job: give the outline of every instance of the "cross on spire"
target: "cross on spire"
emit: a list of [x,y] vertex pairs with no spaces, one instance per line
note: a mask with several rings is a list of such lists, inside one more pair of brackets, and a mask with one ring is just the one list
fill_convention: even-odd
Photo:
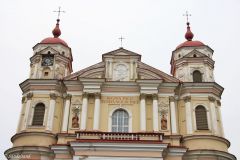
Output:
[[54,12],[58,12],[58,18],[56,19],[59,19],[61,12],[64,13],[66,12],[64,11],[63,10],[62,12],[61,7],[59,7],[58,11],[52,11]]
[[122,47],[123,40],[126,39],[121,36],[119,39],[121,43],[121,49]]
[[192,15],[188,13],[188,12],[187,10],[185,14],[182,15],[186,17],[187,21],[188,24],[189,22],[189,17]]

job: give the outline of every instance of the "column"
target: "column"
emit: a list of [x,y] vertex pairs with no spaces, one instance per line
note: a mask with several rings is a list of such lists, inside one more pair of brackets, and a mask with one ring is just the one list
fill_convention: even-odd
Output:
[[112,60],[110,60],[109,63],[109,78],[112,78]]
[[69,94],[67,94],[65,98],[65,102],[64,113],[62,125],[62,132],[67,132],[68,128],[68,122],[70,107],[71,97],[73,97]]
[[173,134],[177,134],[177,125],[176,112],[175,99],[172,95],[169,99],[170,103],[170,107],[171,119],[171,129]]
[[33,95],[33,93],[28,93],[27,96],[27,100],[25,108],[24,118],[23,123],[22,130],[25,130],[27,128],[28,124],[29,114],[31,107],[31,102]]
[[19,132],[21,129],[21,124],[22,118],[23,112],[22,114],[24,106],[24,105],[26,98],[27,97],[22,97],[22,105],[20,114],[18,124],[17,131],[15,132]]
[[146,131],[146,104],[145,100],[146,96],[145,94],[141,94],[140,97],[140,131],[144,131],[142,132]]
[[133,61],[130,61],[130,79],[133,79]]
[[46,130],[52,131],[53,127],[54,115],[55,107],[57,95],[55,93],[51,93],[50,96],[50,101],[48,113],[47,122]]
[[221,104],[220,100],[217,100],[217,108],[219,116],[220,124],[221,130],[220,128],[221,132],[221,136],[224,137],[224,132],[222,119],[221,108]]
[[86,130],[87,115],[88,100],[88,95],[85,91],[82,96],[83,96],[82,106],[81,121],[80,129],[82,130]]
[[186,120],[186,124],[187,134],[192,134],[193,132],[192,120],[192,116],[191,101],[191,97],[189,96],[185,97],[184,96],[185,108]]
[[211,113],[209,114],[211,114],[212,126],[213,132],[214,134],[218,134],[218,126],[217,122],[216,109],[215,103],[216,99],[214,97],[210,96],[208,97],[210,104],[210,109]]
[[153,131],[155,132],[159,131],[158,122],[158,95],[157,94],[153,94],[153,98],[152,96],[153,100]]
[[95,102],[94,115],[93,130],[99,130],[100,115],[100,93],[95,93]]

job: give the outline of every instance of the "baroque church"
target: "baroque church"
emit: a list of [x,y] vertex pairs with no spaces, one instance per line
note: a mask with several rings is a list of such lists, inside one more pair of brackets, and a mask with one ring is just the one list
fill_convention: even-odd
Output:
[[207,160],[236,160],[235,156],[229,153],[230,142],[224,138],[223,125],[221,115],[221,96],[224,88],[214,81],[214,67],[213,50],[207,45],[199,41],[193,40],[194,35],[191,31],[189,22],[187,22],[186,40],[173,50],[170,63],[172,73],[168,74],[141,61],[141,55],[121,47],[115,50],[102,54],[102,61],[86,68],[73,72],[72,66],[73,56],[70,46],[60,38],[61,32],[59,25],[60,20],[57,18],[57,23],[52,32],[54,37],[45,38],[33,47],[33,54],[30,60],[30,77],[21,83],[22,97],[21,111],[17,131],[11,138],[13,146],[5,151],[5,156],[9,159],[54,160]]

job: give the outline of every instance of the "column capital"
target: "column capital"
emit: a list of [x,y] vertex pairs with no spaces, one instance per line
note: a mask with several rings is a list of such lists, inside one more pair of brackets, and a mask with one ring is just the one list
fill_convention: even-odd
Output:
[[52,100],[56,100],[57,96],[55,93],[50,93],[50,99]]
[[170,96],[169,99],[170,102],[175,102],[175,97],[174,96]]
[[33,93],[28,93],[26,97],[27,97],[27,100],[31,100],[33,96]]
[[219,100],[217,100],[217,105],[220,106],[221,106],[221,101]]
[[140,99],[145,99],[146,98],[146,94],[145,93],[141,93],[140,95]]
[[88,93],[87,92],[83,92],[83,95],[82,93],[83,98],[87,98],[88,97]]
[[158,95],[156,94],[152,94],[152,96],[153,100],[157,100],[158,99]]
[[95,99],[100,99],[101,97],[101,93],[97,92],[95,94],[94,92]]
[[215,102],[216,98],[215,98],[212,96],[208,96],[209,101],[211,102]]
[[67,94],[67,96],[66,94],[64,98],[67,100],[70,100],[72,96],[71,94]]
[[191,96],[187,96],[183,98],[185,103],[192,101],[191,100]]
[[26,98],[25,96],[21,98],[23,99],[21,100],[22,104],[25,102]]

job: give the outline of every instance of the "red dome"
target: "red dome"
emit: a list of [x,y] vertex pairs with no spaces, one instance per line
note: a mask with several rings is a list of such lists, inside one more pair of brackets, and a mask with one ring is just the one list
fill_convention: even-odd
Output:
[[59,38],[58,38],[61,34],[61,29],[60,31],[59,25],[60,19],[57,19],[57,23],[54,29],[53,29],[52,33],[54,37],[49,37],[44,39],[39,43],[42,44],[61,44],[68,47],[67,43],[63,40]]
[[204,46],[205,44],[199,41],[186,41],[184,42],[179,45],[178,45],[176,49],[183,47],[195,47]]
[[68,47],[67,43],[63,40],[59,38],[49,37],[44,39],[39,43],[44,44],[61,44]]
[[188,21],[187,24],[187,31],[185,35],[185,39],[188,40],[184,42],[177,46],[176,49],[183,47],[194,47],[205,46],[205,44],[199,41],[192,41],[192,40],[194,36],[194,35],[191,31],[190,27],[190,23]]

